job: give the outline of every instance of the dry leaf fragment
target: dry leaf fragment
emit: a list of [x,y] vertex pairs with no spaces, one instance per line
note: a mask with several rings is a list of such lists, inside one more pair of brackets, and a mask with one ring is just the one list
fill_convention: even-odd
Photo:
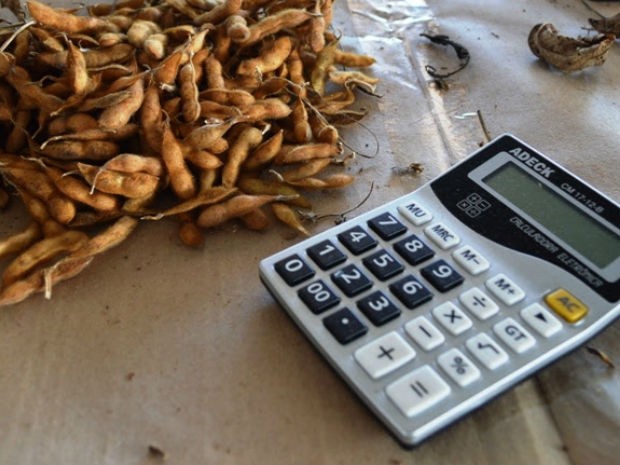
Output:
[[601,17],[600,19],[595,19],[591,18],[588,20],[590,24],[594,29],[600,33],[605,34],[612,34],[616,36],[616,37],[620,37],[620,12],[614,16],[609,18],[605,17]]
[[589,67],[602,65],[606,59],[607,53],[614,42],[616,36],[605,34],[590,38],[574,38],[560,35],[555,27],[549,23],[541,23],[534,26],[530,32],[528,39],[528,44],[532,52],[542,60],[560,70],[567,73],[582,70]]

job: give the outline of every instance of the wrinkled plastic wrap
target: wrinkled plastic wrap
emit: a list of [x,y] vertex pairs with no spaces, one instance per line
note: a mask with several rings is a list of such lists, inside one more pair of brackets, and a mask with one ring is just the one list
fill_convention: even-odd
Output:
[[[81,275],[54,288],[49,302],[40,295],[0,312],[0,464],[155,463],[149,445],[164,451],[166,463],[267,463],[566,464],[617,463],[620,397],[619,373],[582,348],[415,449],[403,450],[320,357],[258,281],[258,260],[296,241],[285,228],[275,226],[260,234],[230,225],[208,233],[204,251],[189,250],[179,243],[174,222],[143,223],[127,241],[99,258]],[[345,217],[351,217],[419,187],[477,148],[485,139],[479,114],[492,136],[511,131],[619,200],[620,196],[617,142],[620,126],[620,46],[614,46],[605,66],[567,76],[540,63],[527,48],[527,33],[536,22],[549,21],[578,35],[590,12],[577,0],[507,2],[462,0],[405,1],[338,0],[333,26],[342,36],[342,46],[378,58],[371,72],[382,79],[375,96],[361,95],[357,105],[369,109],[369,116],[342,133],[347,148],[357,154],[346,169],[357,176],[356,184],[342,191],[316,195],[316,215],[341,214],[369,198]],[[452,49],[432,44],[419,34],[425,31],[446,34],[468,48],[472,58],[467,68],[445,80],[446,88],[438,88],[423,66],[452,70],[458,63]],[[590,343],[620,364],[618,322]],[[23,227],[26,215],[15,207],[0,216],[0,235]],[[314,233],[331,226],[333,216],[309,226]],[[421,174],[408,169],[412,163],[422,166]]]

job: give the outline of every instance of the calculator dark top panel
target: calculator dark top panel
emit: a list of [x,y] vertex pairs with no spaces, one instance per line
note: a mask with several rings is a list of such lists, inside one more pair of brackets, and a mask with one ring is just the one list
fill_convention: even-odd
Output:
[[507,247],[542,259],[559,267],[578,278],[594,291],[609,302],[616,302],[620,300],[620,279],[611,280],[607,279],[552,237],[497,198],[469,177],[469,173],[502,151],[509,153],[517,164],[530,173],[536,173],[555,186],[570,194],[572,201],[584,205],[594,217],[601,218],[617,227],[620,223],[620,211],[611,201],[530,147],[507,135],[498,139],[495,144],[481,150],[476,157],[469,157],[453,168],[450,172],[431,183],[431,188],[444,206],[459,220],[482,236]]

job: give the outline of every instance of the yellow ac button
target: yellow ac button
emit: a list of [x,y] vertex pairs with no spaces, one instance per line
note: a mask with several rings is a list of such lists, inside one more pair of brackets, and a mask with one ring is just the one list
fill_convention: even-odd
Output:
[[561,288],[546,295],[544,299],[547,305],[556,313],[569,323],[575,323],[582,319],[588,312],[589,308],[573,295],[564,289]]

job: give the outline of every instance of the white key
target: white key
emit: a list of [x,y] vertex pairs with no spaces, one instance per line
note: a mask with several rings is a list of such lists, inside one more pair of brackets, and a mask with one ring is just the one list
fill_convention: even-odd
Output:
[[430,221],[432,217],[431,213],[424,207],[414,200],[409,202],[398,206],[398,210],[400,214],[413,224],[419,226]]
[[489,261],[485,259],[482,255],[470,246],[463,246],[453,252],[452,255],[455,261],[468,272],[473,275],[478,275],[489,269],[490,265]]
[[379,378],[396,369],[404,365],[415,357],[415,351],[400,335],[395,332],[390,332],[360,348],[354,353],[354,357],[369,375],[374,379]]
[[480,333],[466,341],[466,347],[475,357],[489,369],[493,370],[498,368],[504,364],[509,360],[508,354],[491,338],[485,333]]
[[473,324],[472,321],[464,312],[451,302],[446,302],[432,309],[432,316],[445,328],[452,334],[456,336],[471,328]]
[[429,351],[443,344],[445,340],[444,336],[428,319],[423,316],[420,316],[410,321],[405,326],[405,330],[414,341],[425,351]]
[[475,287],[464,292],[459,296],[459,300],[462,305],[479,319],[483,320],[487,319],[496,314],[499,310],[498,305],[488,296],[478,288]]
[[424,229],[426,236],[430,238],[434,243],[442,249],[445,250],[455,246],[461,241],[458,235],[447,227],[444,223],[436,223]]
[[438,357],[438,364],[450,377],[454,381],[462,387],[464,387],[479,379],[481,375],[480,371],[469,358],[467,358],[460,350],[453,348]]
[[486,287],[490,290],[493,295],[499,299],[505,304],[509,306],[514,304],[524,299],[525,295],[524,291],[513,282],[513,281],[503,274],[499,274],[485,282]]
[[525,352],[534,346],[536,342],[535,338],[518,323],[513,318],[507,318],[494,325],[493,330],[498,337],[515,352],[519,354]]
[[430,408],[438,403],[449,395],[451,390],[448,384],[429,366],[425,365],[399,379],[386,387],[386,394],[405,416],[412,417]]
[[535,303],[523,309],[520,313],[525,322],[541,335],[547,338],[552,336],[562,329],[562,325],[558,319],[549,311],[540,304]]

